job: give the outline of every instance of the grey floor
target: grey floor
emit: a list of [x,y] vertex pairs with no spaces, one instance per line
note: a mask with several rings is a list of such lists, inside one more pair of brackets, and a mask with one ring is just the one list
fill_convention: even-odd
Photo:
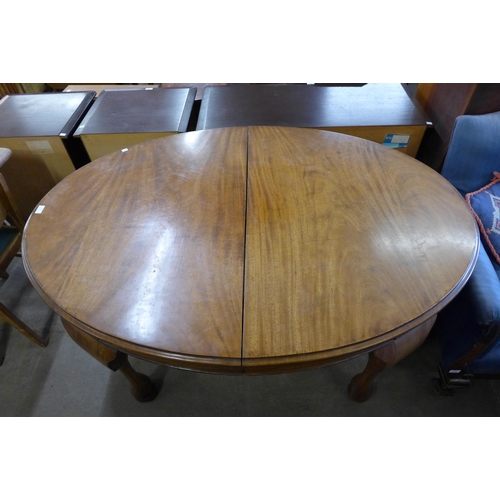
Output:
[[0,324],[0,387],[0,416],[255,416],[447,416],[500,416],[500,380],[476,380],[469,388],[455,390],[453,396],[440,396],[435,393],[432,380],[437,374],[438,350],[435,338],[431,335],[421,348],[379,377],[372,398],[364,403],[356,403],[348,399],[346,389],[350,379],[364,368],[366,356],[327,367],[290,374],[266,376],[232,376],[195,373],[158,365],[133,358],[131,362],[135,368],[150,376],[161,388],[159,396],[151,403],[137,403],[130,394],[127,382],[120,373],[113,373],[92,358],[74,343],[64,331],[59,318],[40,298],[29,282],[20,257],[16,257],[9,268],[10,277],[0,283],[0,300],[34,330],[50,337],[48,347],[40,348],[4,322]]

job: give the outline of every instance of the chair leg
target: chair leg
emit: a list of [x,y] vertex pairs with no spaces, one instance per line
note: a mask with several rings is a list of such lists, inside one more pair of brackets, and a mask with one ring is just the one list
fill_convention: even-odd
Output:
[[0,319],[4,320],[32,341],[41,347],[45,347],[48,343],[48,339],[44,339],[35,332],[10,311],[0,302]]

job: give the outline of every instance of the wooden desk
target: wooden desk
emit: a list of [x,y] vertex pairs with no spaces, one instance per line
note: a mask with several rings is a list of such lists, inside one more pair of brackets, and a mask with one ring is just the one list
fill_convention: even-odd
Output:
[[154,398],[155,391],[148,378],[133,371],[125,354],[183,368],[213,372],[249,374],[282,372],[329,364],[371,351],[367,369],[350,383],[350,397],[360,401],[369,397],[374,376],[415,349],[426,338],[438,311],[456,295],[468,279],[477,259],[478,229],[464,200],[443,177],[414,159],[365,140],[325,131],[274,127],[242,127],[186,133],[146,142],[90,163],[54,188],[41,202],[40,213],[34,213],[27,224],[23,244],[24,263],[29,278],[44,300],[61,316],[67,332],[82,347],[113,370],[121,370],[129,379],[138,400]]
[[407,146],[397,150],[415,157],[427,126],[425,114],[410,99],[400,84],[367,84],[361,87],[326,87],[311,85],[256,85],[236,84],[223,87],[206,87],[204,91],[196,130],[201,130],[224,127],[264,125],[303,127],[333,131],[367,139],[382,144],[390,134],[398,136],[410,136]]
[[95,93],[90,91],[70,94],[52,93],[7,95],[0,102],[0,146],[12,150],[12,156],[0,171],[4,175],[21,213],[26,220],[33,209],[44,195],[58,182],[75,170],[75,166],[70,154],[72,135],[77,125],[89,108]]
[[145,89],[103,90],[78,128],[75,133],[75,138],[80,136],[91,161],[118,150],[155,138],[186,131],[196,92],[195,88],[154,88],[150,90]]

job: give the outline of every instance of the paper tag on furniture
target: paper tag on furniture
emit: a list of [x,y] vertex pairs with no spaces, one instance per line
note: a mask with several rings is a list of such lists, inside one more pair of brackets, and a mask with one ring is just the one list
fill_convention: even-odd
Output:
[[39,155],[42,154],[54,154],[54,152],[48,140],[38,140],[36,141],[26,141],[26,143],[30,149],[31,153]]
[[410,135],[391,134],[387,134],[385,139],[383,145],[390,148],[404,148],[408,146],[409,138],[410,140]]

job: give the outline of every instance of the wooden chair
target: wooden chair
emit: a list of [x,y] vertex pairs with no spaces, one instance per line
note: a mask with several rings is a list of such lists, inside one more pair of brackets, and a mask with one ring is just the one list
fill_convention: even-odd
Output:
[[[4,177],[0,173],[0,219],[1,223],[0,232],[0,277],[4,279],[8,278],[7,268],[19,251],[21,246],[23,230],[25,223],[12,197]],[[47,346],[48,340],[41,337],[30,328],[9,310],[5,305],[0,302],[0,319],[8,323],[39,346]],[[11,150],[4,148],[0,148],[0,169],[11,155]]]

